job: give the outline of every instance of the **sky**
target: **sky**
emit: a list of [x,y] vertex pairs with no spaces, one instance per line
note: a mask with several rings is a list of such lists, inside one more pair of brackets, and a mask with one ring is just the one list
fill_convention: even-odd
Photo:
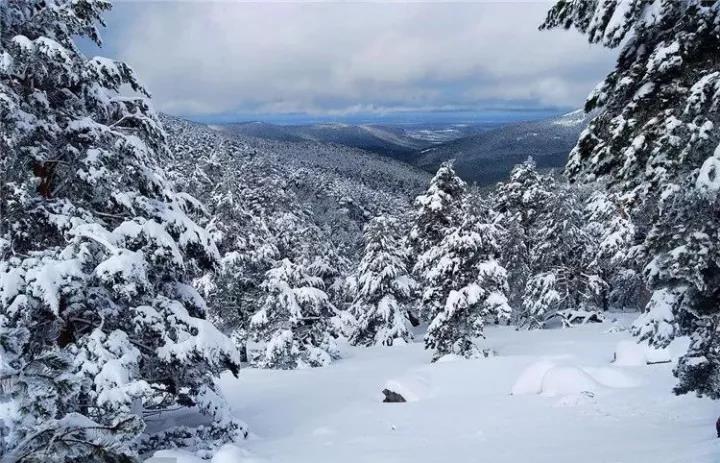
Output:
[[107,56],[126,61],[135,69],[152,94],[155,107],[161,111],[203,121],[267,120],[272,121],[374,119],[378,120],[516,117],[521,120],[579,108],[587,95],[612,67],[617,52],[589,44],[577,31],[538,31],[551,2],[484,1],[475,3],[327,2],[156,1],[115,1],[113,10],[107,15],[103,49],[83,44],[86,54]]

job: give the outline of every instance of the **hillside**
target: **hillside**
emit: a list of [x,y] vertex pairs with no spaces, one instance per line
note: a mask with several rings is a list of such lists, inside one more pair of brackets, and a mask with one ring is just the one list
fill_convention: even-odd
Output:
[[186,189],[212,209],[217,206],[218,196],[231,195],[234,201],[245,202],[254,197],[271,216],[286,213],[299,215],[307,227],[313,228],[315,232],[304,238],[311,240],[310,247],[320,249],[327,241],[340,250],[342,257],[354,260],[361,244],[362,227],[370,218],[383,214],[402,214],[409,206],[413,198],[426,188],[431,175],[419,169],[373,153],[336,144],[307,141],[290,141],[268,140],[215,130],[206,125],[164,115],[162,119],[168,136],[168,142],[175,157],[178,182]]
[[486,185],[504,179],[514,165],[523,161],[529,156],[533,156],[539,168],[558,168],[565,165],[568,154],[575,144],[581,131],[585,128],[588,120],[579,110],[557,118],[534,122],[529,122],[509,125],[455,140],[421,150],[414,158],[414,164],[428,171],[434,171],[443,161],[454,159],[457,172],[467,181],[474,181],[481,185]]
[[412,163],[418,151],[435,145],[478,133],[493,128],[496,124],[491,123],[463,124],[420,123],[412,124],[357,124],[332,123],[297,125],[280,125],[263,122],[247,122],[230,124],[212,125],[213,129],[234,135],[284,142],[306,142],[329,143],[365,150],[403,161]]

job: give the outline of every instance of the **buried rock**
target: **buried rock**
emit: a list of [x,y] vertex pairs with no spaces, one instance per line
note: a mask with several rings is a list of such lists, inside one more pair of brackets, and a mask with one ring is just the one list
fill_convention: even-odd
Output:
[[383,403],[401,403],[406,402],[406,399],[400,394],[396,392],[392,391],[388,389],[383,389],[382,393],[385,395],[385,400],[384,398]]

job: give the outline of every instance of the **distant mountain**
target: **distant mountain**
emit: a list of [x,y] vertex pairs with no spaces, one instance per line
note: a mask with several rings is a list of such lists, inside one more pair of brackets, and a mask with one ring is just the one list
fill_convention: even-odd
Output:
[[581,131],[587,126],[588,118],[581,109],[556,118],[541,121],[512,124],[426,148],[417,152],[413,159],[413,164],[433,173],[442,162],[455,158],[455,168],[464,179],[485,185],[499,181],[505,178],[514,165],[523,161],[529,156],[533,156],[539,168],[559,168],[565,165],[569,153],[576,143]]
[[466,124],[428,123],[390,125],[386,124],[353,125],[337,123],[298,125],[280,125],[261,122],[252,122],[212,125],[212,129],[227,135],[277,143],[270,151],[282,151],[285,144],[296,145],[306,143],[313,143],[312,152],[322,145],[325,151],[339,150],[343,147],[360,149],[410,164],[432,173],[446,160],[455,159],[456,170],[465,180],[486,186],[505,178],[514,165],[523,161],[529,156],[533,156],[540,168],[558,168],[564,166],[569,152],[575,144],[581,131],[586,127],[588,120],[582,109],[559,117],[538,121],[514,123],[486,122]]
[[335,123],[304,125],[278,125],[261,122],[248,122],[211,126],[216,130],[236,135],[276,141],[289,142],[309,141],[323,143],[332,143],[376,153],[412,164],[418,152],[432,146],[491,129],[497,124],[488,123],[474,124],[413,124],[391,125],[374,124],[354,125]]

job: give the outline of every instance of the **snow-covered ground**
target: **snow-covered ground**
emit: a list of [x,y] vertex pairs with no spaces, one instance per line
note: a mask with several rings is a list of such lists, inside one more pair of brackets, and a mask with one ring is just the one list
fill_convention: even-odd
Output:
[[[290,371],[245,369],[238,380],[227,375],[221,382],[236,414],[250,425],[251,437],[237,447],[227,445],[213,462],[226,463],[361,463],[479,462],[500,463],[712,463],[720,462],[720,440],[715,437],[714,422],[720,412],[720,405],[709,400],[673,395],[672,364],[642,365],[642,355],[628,351],[629,332],[623,330],[632,319],[624,316],[620,320],[575,328],[527,332],[505,327],[488,327],[486,345],[496,351],[498,356],[476,360],[452,360],[432,364],[421,342],[389,348],[344,348],[344,359],[326,368]],[[387,386],[406,396],[407,403],[382,403],[382,389]],[[618,343],[623,353],[623,367],[611,363]],[[677,356],[684,346],[672,345],[671,354]]]

